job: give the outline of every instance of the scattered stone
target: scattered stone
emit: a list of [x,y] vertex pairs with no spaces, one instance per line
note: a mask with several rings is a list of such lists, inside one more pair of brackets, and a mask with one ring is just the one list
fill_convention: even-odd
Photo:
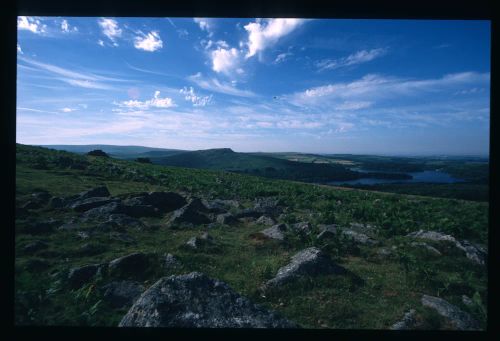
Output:
[[471,298],[470,298],[466,295],[462,295],[462,302],[467,306],[472,306],[474,304]]
[[188,240],[185,245],[190,248],[194,249],[198,249],[204,246],[213,245],[214,243],[213,237],[211,236],[206,232],[205,232],[199,237],[193,237]]
[[257,218],[256,224],[258,224],[270,226],[274,225],[277,223],[271,217],[263,215],[258,220]]
[[125,280],[126,281],[114,281],[103,286],[101,290],[103,293],[103,297],[112,307],[117,308],[121,308],[132,305],[145,289],[144,286],[137,282]]
[[225,213],[217,215],[216,220],[217,223],[226,225],[230,225],[235,224],[239,222],[231,213]]
[[91,209],[85,212],[82,217],[84,221],[91,219],[101,220],[105,220],[112,214],[121,213],[125,213],[125,207],[119,202],[114,201],[105,205]]
[[416,322],[415,317],[416,313],[415,309],[412,309],[407,312],[404,315],[402,319],[394,324],[389,328],[392,330],[407,330],[414,329],[416,324]]
[[82,239],[88,239],[90,237],[89,234],[89,233],[83,231],[79,231],[78,233],[77,231],[77,236],[81,238]]
[[79,288],[93,279],[98,273],[102,269],[103,265],[101,264],[93,264],[75,268],[73,268],[69,271],[68,278],[68,282],[71,288],[75,289]]
[[312,225],[308,222],[300,222],[298,223],[292,224],[291,227],[294,230],[302,234],[310,234],[312,231]]
[[458,330],[480,330],[480,326],[478,322],[474,319],[467,313],[461,310],[457,307],[440,298],[426,295],[423,295],[421,301],[422,305],[431,308],[435,310],[442,316],[447,319],[454,328]]
[[322,226],[322,228],[321,232],[317,235],[317,239],[320,240],[332,238],[336,236],[338,232],[338,226],[334,224],[330,225],[326,225]]
[[48,244],[47,243],[43,241],[38,240],[27,244],[23,249],[23,251],[27,254],[32,254],[40,250],[48,248]]
[[366,234],[375,232],[376,228],[372,225],[370,224],[366,224],[354,222],[351,222],[350,225],[350,229],[357,232]]
[[417,247],[422,247],[429,251],[430,252],[435,255],[440,256],[442,255],[441,252],[434,247],[426,243],[420,242],[413,242],[409,245]]
[[473,244],[466,240],[464,240],[456,246],[465,252],[467,258],[476,263],[484,266],[487,255],[487,254],[485,249],[478,246],[473,245]]
[[124,214],[111,214],[109,217],[107,222],[115,223],[119,225],[119,226],[128,227],[133,227],[141,229],[145,227],[144,223],[138,219],[128,216]]
[[347,228],[339,228],[339,226],[333,224],[324,226],[321,232],[316,236],[318,240],[331,238],[335,237],[339,233],[344,236],[352,240],[357,243],[369,245],[375,245],[379,242],[375,240],[362,233],[357,232]]
[[287,225],[285,224],[277,224],[267,229],[260,231],[261,234],[268,238],[283,241],[285,237],[285,231],[287,231]]
[[72,203],[69,208],[71,208],[76,211],[81,212],[87,211],[94,208],[105,205],[111,202],[116,202],[120,201],[116,199],[112,199],[105,197],[92,197],[87,199],[79,200],[77,201]]
[[185,224],[189,225],[198,224],[207,224],[211,222],[211,221],[206,214],[208,210],[203,204],[200,199],[196,198],[191,201],[191,202],[179,209],[173,212],[173,214],[168,223],[171,226],[177,226]]
[[164,255],[163,263],[164,267],[166,270],[170,270],[178,268],[182,266],[182,265],[178,259],[173,255],[169,253]]
[[150,266],[151,264],[149,257],[143,253],[137,252],[115,259],[110,262],[108,267],[110,275],[119,278],[142,278]]
[[406,237],[409,237],[421,239],[426,239],[434,241],[448,241],[453,243],[457,243],[457,241],[453,236],[434,231],[428,231],[420,230],[408,234]]
[[232,208],[239,208],[240,205],[238,201],[234,200],[229,200],[216,199],[209,201],[207,200],[203,201],[204,205],[208,208],[208,210],[214,213],[223,213],[231,209]]
[[292,257],[290,263],[280,268],[274,278],[266,282],[264,289],[283,285],[284,284],[303,276],[311,276],[331,274],[346,274],[348,270],[334,263],[329,256],[316,247],[310,247],[299,252]]
[[261,212],[263,214],[276,215],[282,213],[282,208],[278,206],[279,200],[276,198],[270,197],[267,197],[263,198],[259,198],[255,200],[254,205],[254,210]]
[[243,209],[233,215],[238,219],[245,218],[259,218],[264,213],[266,213],[259,210],[257,210],[253,208],[245,208],[247,209]]
[[225,283],[197,272],[184,275],[165,277],[160,279],[138,298],[119,324],[120,327],[173,327],[196,328],[294,328],[298,327],[295,323],[288,321],[277,314],[253,303],[246,298],[241,296],[233,290]]

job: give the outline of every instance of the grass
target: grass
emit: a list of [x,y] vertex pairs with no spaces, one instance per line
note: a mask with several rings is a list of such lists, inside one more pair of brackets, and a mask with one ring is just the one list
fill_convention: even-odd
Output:
[[[16,217],[16,230],[15,316],[17,325],[93,325],[116,326],[127,310],[110,308],[97,288],[112,279],[104,277],[78,290],[69,290],[63,278],[72,267],[106,262],[129,253],[140,251],[159,257],[168,252],[173,254],[184,264],[180,269],[168,272],[158,264],[153,265],[143,283],[147,287],[163,276],[194,271],[199,271],[225,282],[238,292],[265,306],[276,310],[307,328],[330,328],[385,329],[400,319],[407,310],[414,308],[435,325],[443,324],[419,304],[422,293],[445,298],[469,312],[485,325],[484,305],[487,295],[487,272],[453,250],[441,247],[442,257],[431,257],[417,248],[411,248],[405,234],[420,229],[441,231],[458,237],[487,245],[488,203],[413,196],[337,188],[216,171],[168,167],[52,151],[42,148],[17,145],[16,203],[20,206],[28,201],[32,192],[45,189],[55,196],[68,196],[102,184],[106,185],[113,196],[153,190],[169,190],[210,198],[236,199],[247,208],[256,197],[275,196],[287,209],[280,222],[309,221],[317,232],[319,224],[334,223],[347,226],[352,222],[369,223],[380,227],[374,237],[382,243],[378,247],[354,246],[345,241],[320,242],[312,238],[288,238],[285,243],[257,240],[250,236],[265,227],[246,223],[228,227],[218,226],[208,230],[218,245],[194,252],[183,247],[186,241],[205,230],[198,228],[172,230],[166,227],[167,217],[142,219],[146,224],[159,225],[159,229],[133,230],[126,231],[136,241],[131,243],[110,239],[109,234],[100,234],[83,241],[74,231],[61,231],[40,235],[29,235],[24,230],[31,220],[57,219],[65,222],[77,214],[69,210],[52,210],[47,207],[32,211],[29,217]],[[297,251],[312,245],[324,248],[339,264],[365,280],[362,286],[346,276],[322,276],[312,279],[306,278],[263,297],[259,289]],[[33,240],[44,240],[50,246],[32,255],[24,254],[23,247]],[[375,251],[380,247],[391,249],[394,245],[397,251],[385,258],[379,258]],[[462,294],[474,297],[476,304],[470,308],[460,303]],[[95,252],[87,255],[78,250],[87,243],[94,245]]]

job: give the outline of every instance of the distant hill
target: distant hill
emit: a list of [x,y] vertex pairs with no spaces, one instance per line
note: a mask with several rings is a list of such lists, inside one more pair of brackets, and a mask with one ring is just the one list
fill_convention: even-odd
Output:
[[62,150],[82,154],[88,153],[89,151],[99,149],[113,157],[124,159],[134,159],[140,157],[147,157],[151,158],[156,157],[163,157],[185,152],[184,150],[169,149],[152,147],[138,146],[128,146],[106,145],[101,145],[97,144],[95,145],[40,145],[38,146],[58,150]]

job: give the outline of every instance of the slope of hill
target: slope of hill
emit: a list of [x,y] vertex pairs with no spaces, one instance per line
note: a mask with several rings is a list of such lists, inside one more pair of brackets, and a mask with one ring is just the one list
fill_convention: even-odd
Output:
[[[470,249],[488,244],[488,203],[483,203],[345,189],[217,171],[161,166],[114,159],[81,155],[38,147],[16,145],[15,289],[15,325],[116,326],[132,305],[133,299],[123,302],[126,293],[146,290],[162,277],[197,271],[225,282],[238,293],[306,328],[323,328],[388,329],[411,309],[415,309],[413,329],[453,329],[455,325],[422,303],[423,295],[438,296],[478,321],[481,329],[486,328],[487,268],[468,256],[455,245],[466,245]],[[171,223],[181,214],[177,211],[139,217],[145,208],[115,215],[111,210],[124,205],[133,205],[149,191],[173,191],[188,199],[198,196],[210,203],[230,203],[224,214],[243,218],[222,222],[217,218],[183,227]],[[261,289],[293,255],[309,247],[318,247],[337,264],[345,268],[350,275],[303,273],[293,282],[262,295]],[[416,239],[407,235],[420,230],[441,232],[452,236],[462,243]],[[126,275],[116,272],[118,258],[138,253],[143,256],[141,266],[125,267]],[[262,233],[270,219],[285,226],[282,239],[266,238]],[[95,198],[89,198],[74,207],[61,205],[81,197],[78,193],[99,186],[109,189],[109,198],[102,187],[93,191]],[[322,239],[323,224],[333,224],[355,234],[335,234]],[[207,245],[194,249],[187,244],[206,230],[212,238]],[[250,218],[247,213],[266,207],[265,219]],[[171,253],[178,261],[177,266],[167,266],[165,253]],[[95,211],[90,215],[90,205],[103,205]],[[306,233],[298,232],[295,223],[300,223]],[[125,291],[111,290],[117,286]],[[473,299],[463,301],[463,295]],[[93,221],[100,217],[105,222]]]
[[106,153],[116,158],[133,159],[139,157],[163,157],[183,152],[183,150],[138,146],[128,146],[106,145],[94,144],[96,145],[39,145],[42,147],[58,150],[60,150],[82,154],[84,154],[92,150],[102,150]]

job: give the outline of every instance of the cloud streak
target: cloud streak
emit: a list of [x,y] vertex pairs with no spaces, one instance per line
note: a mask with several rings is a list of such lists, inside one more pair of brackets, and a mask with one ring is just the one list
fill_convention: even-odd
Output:
[[382,56],[387,53],[387,48],[375,48],[377,49],[365,50],[361,50],[354,53],[346,57],[338,59],[325,59],[320,61],[316,63],[316,67],[317,67],[319,71],[330,70],[334,70],[340,68],[366,63]]

